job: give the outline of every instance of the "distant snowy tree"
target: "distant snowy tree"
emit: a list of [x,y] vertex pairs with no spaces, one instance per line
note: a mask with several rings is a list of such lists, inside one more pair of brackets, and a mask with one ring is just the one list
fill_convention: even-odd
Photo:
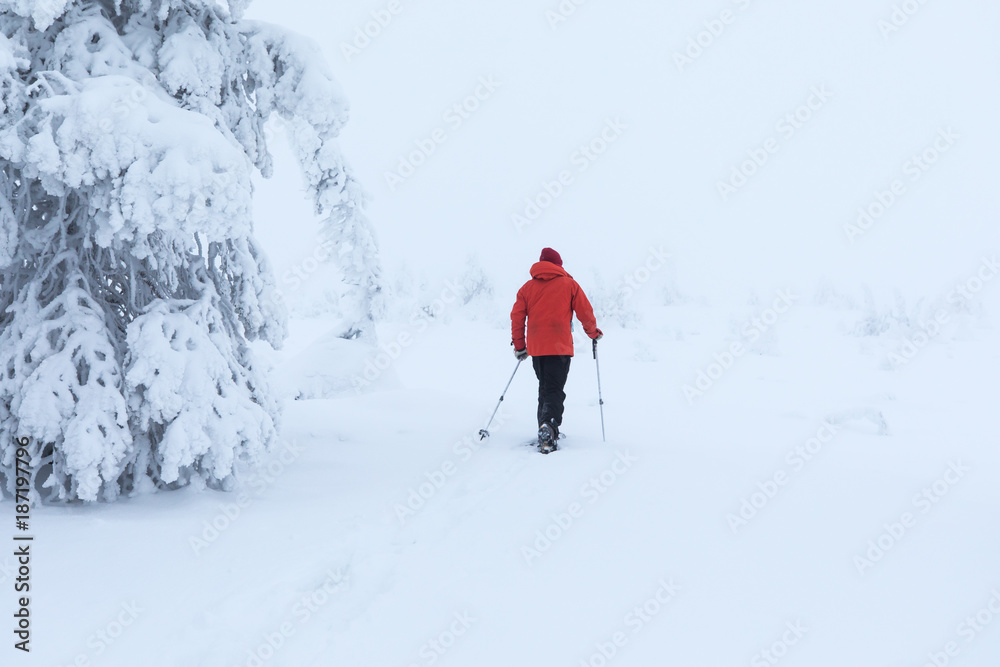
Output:
[[459,279],[462,305],[467,306],[476,300],[491,301],[494,296],[494,289],[491,280],[475,256],[471,255],[466,258],[465,268]]
[[587,287],[586,292],[599,322],[614,322],[626,329],[633,329],[639,326],[641,317],[634,307],[633,297],[635,290],[620,281],[613,287],[606,282],[601,272],[595,269],[592,274],[591,284]]
[[[894,296],[894,304],[890,306],[879,305],[874,294],[868,285],[863,285],[864,301],[863,316],[855,324],[853,330],[854,335],[862,337],[877,337],[890,332],[906,334],[912,329],[913,323],[918,316],[915,312],[912,318],[902,294],[897,291]],[[918,311],[922,304],[922,300],[917,305]]]
[[349,109],[315,46],[274,26],[240,20],[248,0],[229,0],[228,8],[210,0],[0,0],[0,482],[8,494],[15,489],[14,437],[30,438],[38,467],[32,481],[39,500],[112,500],[150,479],[159,489],[181,486],[196,478],[224,488],[238,461],[257,462],[274,439],[279,411],[249,345],[257,339],[279,347],[285,335],[285,319],[269,265],[252,235],[251,176],[255,169],[270,177],[272,166],[263,127],[273,113],[284,120],[324,225],[358,305],[344,336],[368,335],[381,288],[376,241],[362,212],[363,196],[335,142]]

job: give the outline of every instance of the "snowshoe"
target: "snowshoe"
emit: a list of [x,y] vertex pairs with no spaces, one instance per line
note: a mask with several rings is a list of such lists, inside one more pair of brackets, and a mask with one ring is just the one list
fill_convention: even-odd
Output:
[[558,436],[553,426],[545,422],[539,429],[538,436],[538,449],[542,454],[547,454],[557,450],[558,448],[557,442]]

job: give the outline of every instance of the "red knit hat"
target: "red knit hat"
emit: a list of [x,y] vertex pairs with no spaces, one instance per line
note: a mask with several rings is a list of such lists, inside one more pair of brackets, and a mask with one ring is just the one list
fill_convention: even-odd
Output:
[[562,267],[562,259],[558,252],[551,248],[546,247],[542,250],[539,261],[547,261],[555,264]]

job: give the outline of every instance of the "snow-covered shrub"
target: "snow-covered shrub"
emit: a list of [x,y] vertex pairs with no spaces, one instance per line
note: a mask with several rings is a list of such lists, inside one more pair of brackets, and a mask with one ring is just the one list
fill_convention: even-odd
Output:
[[461,294],[459,295],[463,305],[467,306],[476,301],[491,301],[494,297],[494,288],[491,280],[475,256],[470,255],[466,260],[466,266],[459,279]]
[[283,118],[329,240],[353,294],[353,317],[343,336],[369,336],[381,289],[376,242],[362,211],[363,197],[335,140],[347,117],[347,103],[314,45],[275,27],[239,19],[247,0],[230,0],[227,8],[211,0],[0,0],[0,437],[0,485],[9,494],[14,488],[14,437],[31,438],[35,453],[34,498],[56,501],[113,499],[150,479],[161,488],[180,486],[196,478],[216,487],[226,484],[237,461],[255,463],[274,439],[278,409],[249,345],[257,339],[278,347],[285,336],[285,318],[269,265],[252,234],[251,177],[254,169],[269,177],[272,167],[263,126],[272,113]]
[[908,333],[912,328],[914,322],[918,320],[922,302],[917,303],[912,312],[908,312],[904,297],[897,291],[892,305],[879,305],[876,301],[874,294],[868,286],[864,286],[864,304],[862,317],[855,323],[852,332],[855,336],[864,337],[877,337],[887,333],[898,335]]
[[661,287],[659,291],[659,304],[665,306],[674,306],[686,304],[690,302],[690,298],[683,294],[673,282]]
[[461,312],[469,319],[489,322],[501,327],[509,323],[509,306],[505,303],[499,307],[496,301],[493,282],[475,256],[471,255],[466,258],[466,264],[457,281],[457,289]]
[[829,278],[823,278],[818,283],[811,301],[812,305],[819,307],[826,307],[838,310],[856,310],[857,306],[853,298],[839,290]]
[[726,340],[742,344],[748,353],[763,356],[775,356],[778,352],[778,332],[780,328],[777,324],[767,324],[762,321],[762,317],[766,310],[771,309],[772,303],[769,299],[762,300],[756,290],[752,290],[747,298],[747,306],[750,308],[739,315],[732,313],[729,318]]
[[634,291],[621,282],[613,287],[608,285],[599,271],[595,270],[590,286],[585,287],[585,292],[592,305],[599,326],[604,322],[613,322],[624,328],[632,329],[638,326],[641,319],[633,304]]

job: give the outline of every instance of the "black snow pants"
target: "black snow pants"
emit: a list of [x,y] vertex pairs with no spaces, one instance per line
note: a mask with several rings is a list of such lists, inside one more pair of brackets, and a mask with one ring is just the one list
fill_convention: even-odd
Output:
[[561,425],[566,395],[563,390],[567,379],[572,357],[568,355],[549,355],[532,357],[532,364],[539,382],[538,403],[537,417],[539,426],[547,422],[553,425],[557,434]]

